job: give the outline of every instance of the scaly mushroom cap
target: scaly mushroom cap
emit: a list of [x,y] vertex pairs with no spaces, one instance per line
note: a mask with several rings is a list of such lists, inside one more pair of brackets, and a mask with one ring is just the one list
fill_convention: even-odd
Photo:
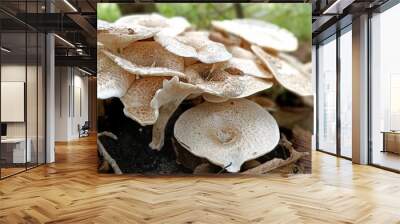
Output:
[[178,71],[163,67],[143,66],[138,65],[131,62],[121,56],[118,55],[105,50],[100,51],[102,52],[119,66],[123,69],[133,74],[143,76],[177,76],[183,78],[187,76],[183,73]]
[[140,26],[118,26],[114,23],[109,23],[102,21],[98,20],[97,41],[98,41],[104,44],[109,48],[116,49],[124,47],[130,43],[133,42],[153,37],[157,32],[157,31]]
[[256,55],[262,60],[272,73],[278,82],[287,89],[301,96],[308,96],[313,94],[312,89],[311,78],[311,74],[305,73],[297,69],[291,65],[287,62],[276,57],[270,55],[263,50],[259,46],[252,45],[251,48]]
[[164,49],[161,45],[154,41],[137,41],[139,42],[134,42],[129,45],[125,48],[124,48],[122,52],[122,56],[127,60],[128,60],[134,64],[142,66],[151,67],[161,67],[182,72],[184,71],[184,59],[175,55]]
[[143,126],[155,124],[158,116],[158,112],[151,107],[151,101],[155,95],[156,91],[162,87],[163,81],[167,77],[147,77],[136,80],[132,84],[124,96],[120,98],[124,106],[124,114],[128,117],[134,120]]
[[295,51],[298,46],[298,42],[296,37],[290,32],[273,24],[258,20],[252,19],[233,19],[235,20],[212,21],[212,25],[215,29],[219,30],[236,35],[242,38],[251,44],[255,44],[262,47],[278,51]]
[[145,27],[160,35],[175,36],[183,32],[190,27],[190,23],[183,17],[179,17],[167,18],[158,14],[154,13],[153,14],[133,15],[123,17],[117,20],[115,23],[118,26],[122,26]]
[[233,56],[228,52],[223,44],[212,41],[208,39],[207,35],[203,32],[194,32],[187,32],[182,35],[178,36],[157,35],[154,39],[159,43],[166,49],[172,53],[179,56],[184,57],[188,57],[196,59],[204,63],[208,64],[226,61],[230,59]]
[[97,55],[97,97],[100,99],[105,99],[113,97],[120,97],[124,95],[133,81],[135,80],[135,76],[129,73],[122,69],[105,55],[100,51]]
[[217,65],[205,64],[197,63],[186,68],[185,73],[187,76],[188,82],[197,86],[205,92],[209,94],[226,98],[240,98],[248,96],[260,91],[270,88],[274,84],[270,81],[258,78],[253,76],[247,75],[241,71],[235,68],[231,67],[227,67],[223,64]]
[[178,142],[190,152],[199,157],[205,158],[218,166],[225,167],[228,172],[239,172],[242,164],[247,161],[257,158],[273,150],[279,142],[279,129],[275,120],[265,109],[253,102],[246,99],[238,99],[220,103],[214,103],[206,102],[190,109],[184,112],[178,119],[175,124],[174,131],[174,135]]

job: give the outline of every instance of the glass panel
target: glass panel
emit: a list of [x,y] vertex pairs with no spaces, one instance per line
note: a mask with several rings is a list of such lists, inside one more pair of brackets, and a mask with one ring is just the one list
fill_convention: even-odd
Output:
[[8,50],[1,50],[1,119],[3,126],[1,145],[1,169],[2,177],[8,176],[16,173],[25,170],[25,162],[30,159],[30,151],[26,152],[26,130],[25,107],[26,75],[26,33],[3,33],[1,35],[1,44],[3,48]]
[[336,38],[332,37],[333,40],[319,46],[318,51],[318,58],[319,62],[318,73],[318,143],[318,149],[332,153],[336,153]]
[[2,140],[0,150],[0,177],[3,178],[10,175],[45,162],[45,76],[44,72],[45,58],[45,35],[37,32],[36,30],[10,15],[17,15],[20,19],[25,20],[24,13],[41,13],[45,11],[45,0],[35,1],[0,1],[0,7],[4,10],[10,12],[10,14],[0,12],[0,31],[1,57],[0,61],[1,69],[1,111],[2,131],[1,129]]
[[340,104],[341,136],[341,155],[347,157],[352,158],[352,34],[351,30],[341,35],[340,40],[340,98]]
[[372,53],[371,57],[372,61],[371,87],[372,89],[371,110],[372,158],[372,163],[393,169],[400,170],[400,102],[398,98],[400,94],[400,64],[398,58],[398,52],[400,52],[400,46],[397,41],[400,39],[400,33],[392,27],[397,27],[400,20],[400,5],[397,5],[392,8],[380,14],[374,15],[371,20],[372,32]]

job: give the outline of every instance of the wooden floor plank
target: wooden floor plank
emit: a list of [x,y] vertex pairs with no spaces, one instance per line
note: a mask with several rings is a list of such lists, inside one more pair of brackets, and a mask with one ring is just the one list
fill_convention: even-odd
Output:
[[211,223],[400,223],[400,175],[368,166],[355,165],[348,161],[318,152],[313,152],[313,173],[309,175],[300,175],[285,177],[278,174],[273,174],[262,177],[138,177],[126,175],[120,176],[97,173],[97,162],[96,141],[94,136],[65,144],[56,144],[56,163],[40,167],[0,181],[0,223]]

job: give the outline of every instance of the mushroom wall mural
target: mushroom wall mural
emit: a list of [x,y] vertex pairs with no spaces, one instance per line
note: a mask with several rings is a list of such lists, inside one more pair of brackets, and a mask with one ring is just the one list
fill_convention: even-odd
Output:
[[[120,174],[126,173],[182,175],[193,174],[211,175],[236,174],[263,175],[272,172],[280,172],[286,175],[311,172],[311,136],[313,124],[313,90],[311,76],[310,60],[311,44],[298,39],[291,31],[267,20],[252,18],[212,19],[205,29],[191,22],[188,15],[167,16],[158,12],[144,12],[122,16],[114,21],[98,20],[97,40],[98,74],[98,119],[99,171]],[[305,56],[299,58],[299,51]]]

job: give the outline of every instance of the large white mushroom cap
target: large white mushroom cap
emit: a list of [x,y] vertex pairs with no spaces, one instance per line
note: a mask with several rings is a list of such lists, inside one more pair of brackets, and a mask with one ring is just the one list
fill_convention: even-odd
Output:
[[295,51],[298,47],[298,42],[296,37],[292,33],[287,30],[273,24],[266,22],[258,20],[252,19],[232,19],[234,20],[212,21],[212,25],[215,29],[219,30],[236,35],[242,38],[251,44],[255,44],[265,48],[271,49],[277,51]]
[[109,48],[116,49],[124,47],[130,43],[133,42],[153,37],[157,32],[156,30],[149,29],[145,27],[141,26],[132,26],[122,25],[118,26],[113,23],[109,23],[104,21],[98,20],[97,23],[98,28],[97,29],[97,41],[98,41],[104,44]]
[[279,129],[276,121],[266,110],[257,104],[247,99],[239,99],[235,100],[231,100],[221,103],[214,103],[206,102],[190,109],[184,112],[178,119],[175,124],[174,131],[174,135],[178,142],[190,152],[199,157],[205,158],[218,166],[225,167],[228,172],[236,172],[240,171],[241,165],[246,161],[257,158],[273,150],[279,142]]

